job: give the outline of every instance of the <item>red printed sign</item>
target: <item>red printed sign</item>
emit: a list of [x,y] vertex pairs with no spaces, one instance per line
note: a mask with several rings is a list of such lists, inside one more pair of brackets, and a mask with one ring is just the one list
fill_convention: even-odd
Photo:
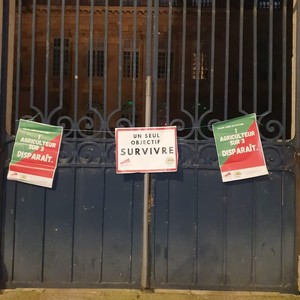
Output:
[[53,180],[57,164],[57,162],[62,136],[63,127],[48,125],[26,120],[20,120],[12,155],[12,158],[9,166],[8,179],[41,186],[51,188],[53,184]]
[[223,182],[254,177],[268,174],[259,134],[255,113],[230,120],[220,122],[213,124],[213,130],[218,156]]

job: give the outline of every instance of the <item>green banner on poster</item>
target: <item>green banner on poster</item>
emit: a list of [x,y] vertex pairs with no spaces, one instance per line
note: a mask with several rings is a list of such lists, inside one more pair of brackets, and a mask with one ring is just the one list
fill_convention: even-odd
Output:
[[63,131],[62,126],[54,126],[21,119],[19,125],[15,141],[7,178],[10,180],[20,181],[26,183],[51,188],[53,184],[53,180],[57,164],[58,156],[60,148]]
[[223,182],[225,182],[249,178],[260,176],[268,174],[262,147],[255,113],[247,115],[229,120],[218,122],[213,125],[213,132],[216,145],[218,158]]

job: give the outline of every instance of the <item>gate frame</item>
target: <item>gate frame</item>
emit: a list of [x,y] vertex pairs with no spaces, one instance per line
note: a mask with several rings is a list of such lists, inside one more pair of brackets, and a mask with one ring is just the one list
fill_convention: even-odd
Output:
[[294,95],[295,121],[295,135],[293,144],[295,148],[295,174],[296,178],[295,205],[295,226],[296,224],[295,233],[295,264],[297,267],[297,276],[296,280],[297,280],[298,291],[300,291],[300,204],[298,200],[300,200],[300,139],[299,135],[300,131],[300,38],[299,34],[300,28],[300,0],[294,0],[294,14],[293,18],[294,30],[293,34],[295,59],[294,60],[294,69],[293,67],[294,74],[292,77],[294,79],[292,83],[292,87]]
[[[9,51],[14,48],[14,21],[15,1],[3,1],[3,7],[0,6],[0,68],[1,72],[0,83],[0,164],[1,168],[0,179],[2,183],[4,179],[4,169],[6,157],[4,152],[6,139],[6,133],[11,134],[10,125],[11,121],[12,105],[13,51]],[[300,34],[300,0],[294,0],[294,30],[293,28],[294,41],[293,45],[295,56],[293,72],[292,77],[294,78],[292,86],[294,95],[295,121],[294,129],[295,133],[293,144],[296,150],[295,165],[296,186],[295,205],[295,226],[295,268],[298,261],[298,275],[297,279],[299,292],[300,290],[300,203],[296,200],[300,199],[300,139],[299,135],[300,131]],[[148,279],[149,269],[146,268],[141,284],[142,288],[148,288]],[[2,214],[3,198],[3,191],[0,195],[0,209]],[[145,257],[149,259],[146,252]],[[147,66],[151,66],[150,61]],[[150,191],[148,196],[152,196]],[[143,261],[147,264],[148,262]]]
[[[7,84],[8,46],[9,17],[8,12],[8,1],[3,1],[0,7],[0,166],[1,170],[0,175],[0,183],[3,187],[4,178],[5,156],[5,151],[6,129],[5,125],[6,119],[6,106]],[[3,188],[0,193],[0,211],[1,219],[3,219],[3,213],[4,193]],[[0,287],[5,287],[4,277],[5,271],[1,266],[0,270],[1,278],[0,283]],[[3,240],[1,235],[0,244],[0,249],[3,249]],[[0,229],[2,233],[2,220],[0,225]],[[0,257],[2,266],[2,254]]]
[[[3,5],[0,9],[0,75],[0,137],[0,151],[1,167],[4,162],[4,146],[6,142],[7,138],[7,134],[12,134],[11,129],[11,123],[13,96],[13,87],[14,49],[14,41],[15,19],[15,1],[3,1]],[[1,171],[0,179],[1,181],[3,175]]]
[[[7,44],[8,38],[8,16],[7,12],[8,6],[5,0],[0,7],[0,71],[1,69],[0,78],[0,129],[0,154],[1,158],[2,158],[4,139],[5,132],[6,106],[6,94],[7,82],[6,78],[7,72],[7,50],[8,42]],[[2,176],[2,171],[1,174]]]

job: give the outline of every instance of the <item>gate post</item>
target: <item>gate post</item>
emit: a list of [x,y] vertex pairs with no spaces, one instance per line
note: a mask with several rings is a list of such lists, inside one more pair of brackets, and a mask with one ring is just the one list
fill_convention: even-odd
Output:
[[[4,177],[5,159],[5,147],[6,133],[5,129],[6,111],[6,100],[7,82],[8,40],[8,31],[9,9],[9,1],[3,1],[0,7],[0,184],[3,188]],[[0,287],[3,288],[5,287],[6,278],[5,277],[6,275],[3,260],[3,250],[2,235],[3,217],[3,201],[4,189],[2,188],[0,192],[0,213],[1,217],[0,226],[0,232],[1,236],[0,243]]]
[[295,228],[296,236],[296,247],[295,264],[299,267],[297,268],[298,274],[297,281],[298,287],[298,291],[300,291],[300,233],[299,229],[300,223],[300,207],[299,203],[300,195],[300,135],[299,137],[300,131],[300,0],[294,0],[294,8],[293,25],[294,25],[293,38],[294,57],[295,57],[293,72],[294,70],[293,81],[293,86],[295,114],[295,137],[294,144],[296,151],[295,163],[296,179],[296,197],[295,201],[296,217],[295,224],[296,222],[296,230]]
[[[149,208],[148,203],[150,191],[150,174],[145,172],[144,177],[144,183],[143,216],[142,251],[141,278],[141,289],[148,289],[150,288],[149,249],[149,224],[148,220]],[[145,106],[145,126],[147,127],[151,126],[151,53],[152,31],[152,0],[147,0],[147,12],[146,47],[146,83]]]
[[[2,161],[2,154],[4,150],[5,128],[5,116],[6,104],[5,106],[6,101],[7,71],[7,59],[8,37],[8,18],[9,6],[8,1],[3,1],[2,5],[0,8],[0,151],[1,163]],[[1,173],[0,177],[2,175],[2,171]],[[2,162],[1,165],[2,167]]]
[[[149,208],[148,204],[150,187],[150,174],[145,172],[144,177],[144,197],[143,206],[144,204],[143,211],[143,227],[142,260],[141,286],[143,290],[149,288],[149,230],[149,224],[148,220]],[[151,126],[151,77],[147,75],[146,84],[146,90],[145,111],[145,127]]]
[[4,150],[4,146],[6,139],[7,134],[11,134],[12,99],[13,71],[14,49],[14,35],[15,13],[15,1],[4,1],[0,9],[0,158],[2,157]]

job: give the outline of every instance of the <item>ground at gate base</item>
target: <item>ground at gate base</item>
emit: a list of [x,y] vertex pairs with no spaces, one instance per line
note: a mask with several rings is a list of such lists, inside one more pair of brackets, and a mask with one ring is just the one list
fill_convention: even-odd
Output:
[[138,290],[98,289],[6,289],[0,291],[0,300],[6,300],[10,299],[17,300],[95,300],[93,299],[102,300],[300,300],[300,295],[275,293],[271,292],[226,292],[212,291],[162,290],[155,290],[151,292],[146,292]]

